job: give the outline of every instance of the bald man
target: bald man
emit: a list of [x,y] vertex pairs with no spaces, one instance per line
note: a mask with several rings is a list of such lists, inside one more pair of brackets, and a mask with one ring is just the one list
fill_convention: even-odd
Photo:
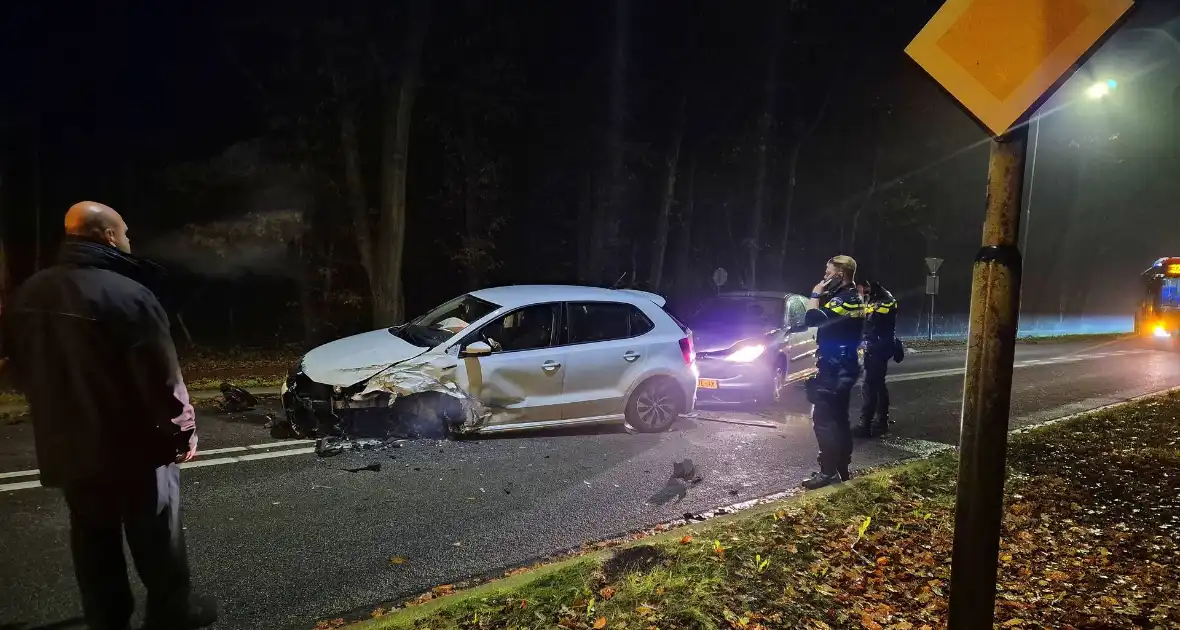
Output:
[[211,598],[193,598],[179,509],[179,463],[192,459],[196,452],[195,416],[180,371],[166,313],[151,289],[161,277],[157,266],[132,256],[127,225],[114,209],[91,201],[71,206],[64,219],[66,236],[57,263],[25,281],[3,317],[3,344],[14,379],[29,401],[42,486],[62,488],[70,514],[72,554],[85,617],[94,630],[128,630],[134,606],[123,553],[124,533],[138,574],[147,589],[145,629],[200,628],[216,621],[216,604]]

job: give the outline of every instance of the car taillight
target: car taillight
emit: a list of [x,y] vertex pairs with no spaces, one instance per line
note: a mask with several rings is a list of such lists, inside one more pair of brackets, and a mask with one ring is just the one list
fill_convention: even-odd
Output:
[[688,336],[679,340],[679,343],[686,365],[692,365],[695,360],[695,351],[693,343],[691,331],[688,331]]

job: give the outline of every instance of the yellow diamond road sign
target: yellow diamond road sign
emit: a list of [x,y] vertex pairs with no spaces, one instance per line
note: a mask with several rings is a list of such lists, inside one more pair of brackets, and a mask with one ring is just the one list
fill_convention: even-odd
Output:
[[1132,6],[1134,0],[948,0],[906,48],[907,53],[995,135],[1000,135],[1025,114]]

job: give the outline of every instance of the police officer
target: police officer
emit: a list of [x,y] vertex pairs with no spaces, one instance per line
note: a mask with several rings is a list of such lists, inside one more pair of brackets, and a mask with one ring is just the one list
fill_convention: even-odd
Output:
[[807,381],[807,394],[812,406],[812,422],[819,449],[819,470],[801,484],[807,489],[816,489],[848,479],[853,445],[849,414],[851,391],[860,373],[857,353],[862,337],[863,305],[855,284],[856,262],[850,257],[841,255],[832,258],[827,263],[823,280],[813,288],[805,318],[807,326],[817,328],[817,373]]
[[862,386],[862,406],[860,420],[854,432],[857,437],[872,437],[886,434],[889,430],[889,396],[885,380],[889,361],[894,358],[896,345],[895,334],[898,304],[893,295],[878,283],[860,278],[856,284],[864,306],[865,321],[862,347],[864,351],[864,380]]

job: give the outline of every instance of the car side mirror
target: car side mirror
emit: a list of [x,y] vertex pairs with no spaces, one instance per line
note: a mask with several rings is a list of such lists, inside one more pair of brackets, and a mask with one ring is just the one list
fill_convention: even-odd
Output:
[[460,357],[473,357],[486,356],[492,354],[492,347],[488,344],[482,341],[476,341],[467,345],[460,353]]

